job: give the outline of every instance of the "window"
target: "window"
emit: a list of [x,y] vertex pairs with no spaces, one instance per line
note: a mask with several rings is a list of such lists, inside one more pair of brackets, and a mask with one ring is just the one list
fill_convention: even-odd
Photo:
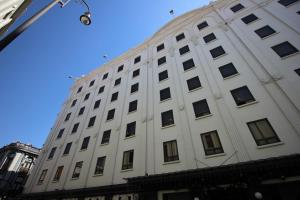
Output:
[[97,160],[94,174],[97,175],[99,175],[103,174],[104,170],[105,162],[106,158],[105,156],[103,157],[98,157]]
[[119,66],[117,71],[119,72],[123,70],[124,66],[125,65],[120,65],[122,66]]
[[235,101],[238,106],[242,105],[255,101],[255,100],[247,86],[243,86],[243,87],[238,88],[230,91]]
[[282,5],[287,7],[288,6],[298,1],[299,0],[279,0],[278,3],[280,3]]
[[136,100],[135,100],[129,103],[129,110],[128,111],[129,113],[137,110],[137,105],[138,101]]
[[257,20],[259,18],[255,15],[253,14],[249,14],[251,15],[248,15],[240,19],[246,24],[248,24],[252,22]]
[[105,144],[109,143],[110,138],[111,130],[107,130],[103,132],[103,134],[101,144]]
[[68,121],[70,119],[71,113],[68,113],[66,116],[65,120],[63,121]]
[[82,115],[84,113],[85,107],[81,107],[79,111],[78,116]]
[[106,73],[105,75],[104,73],[102,80],[104,80],[108,77],[108,73]]
[[121,78],[119,78],[115,80],[114,86],[116,86],[120,84],[121,82]]
[[89,85],[89,87],[92,87],[94,85],[95,81],[96,80],[92,80]]
[[71,105],[71,107],[75,106],[77,101],[77,99],[73,100],[73,101]]
[[182,55],[188,53],[190,50],[188,45],[185,46],[180,48],[179,51],[180,55]]
[[77,93],[80,93],[82,90],[82,86],[78,88]]
[[169,162],[179,160],[178,150],[177,145],[177,141],[175,140],[171,141],[165,142],[163,144],[164,158],[164,162]]
[[199,31],[203,29],[208,26],[208,23],[205,21],[197,25],[197,27]]
[[56,151],[57,147],[53,147],[50,152],[49,157],[48,155],[48,159],[52,159],[53,158]]
[[157,52],[158,52],[164,49],[165,48],[163,43],[157,46]]
[[134,150],[128,150],[130,151],[125,151],[123,154],[122,169],[123,170],[132,169],[133,167],[133,166]]
[[82,169],[83,163],[83,161],[79,161],[81,162],[76,162],[74,170],[72,176],[73,179],[78,178],[79,178],[81,169]]
[[174,124],[173,111],[171,110],[169,110],[161,113],[161,117],[162,127],[164,127],[169,126]]
[[79,123],[78,123],[74,124],[71,134],[72,133],[73,133],[77,132],[78,126],[79,128]]
[[141,57],[142,56],[139,56],[134,59],[134,64],[138,63],[139,61],[140,63]]
[[295,71],[299,77],[300,75],[300,68],[296,69],[295,70]]
[[201,83],[198,76],[194,77],[190,79],[187,80],[187,84],[189,91],[191,91],[201,87]]
[[203,40],[206,42],[204,43],[208,43],[216,39],[216,35],[215,37],[214,33],[211,33],[203,37]]
[[48,169],[44,169],[46,170],[43,170],[38,181],[38,184],[42,184],[46,176]]
[[53,182],[58,182],[61,176],[64,166],[59,166],[57,169],[57,170],[53,179]]
[[101,101],[101,99],[100,99],[96,101],[94,105],[94,109],[95,109],[99,108]]
[[89,93],[85,95],[84,101],[88,100],[90,95],[90,93]]
[[57,139],[61,138],[65,129],[63,128],[62,130],[61,128],[57,136]]
[[166,63],[166,57],[164,56],[162,57],[157,60],[158,66],[162,65],[162,64]]
[[163,101],[171,98],[170,88],[169,87],[161,90],[160,91],[160,101]]
[[280,142],[280,139],[279,139],[271,125],[267,119],[260,119],[260,120],[249,122],[247,124],[249,128],[251,133],[254,138],[257,145],[258,146],[260,146],[275,143]]
[[233,12],[237,12],[244,8],[245,7],[241,4],[238,4],[230,8]]
[[105,86],[103,86],[99,88],[98,94],[101,94],[104,90]]
[[196,119],[197,118],[207,115],[211,114],[209,107],[207,103],[206,99],[204,99],[193,103],[193,107],[195,115]]
[[189,59],[189,60],[183,62],[183,65],[184,71],[188,70],[194,67],[195,65],[193,59]]
[[116,99],[117,101],[118,96],[118,92],[116,92],[112,94],[111,98],[111,102],[115,101]]
[[96,120],[96,116],[92,116],[94,117],[91,117],[88,124],[88,128],[94,126],[95,120]]
[[108,122],[108,120],[112,120],[114,118],[115,110],[116,109],[112,109],[108,111],[107,120]]
[[298,52],[298,49],[296,48],[288,42],[287,41],[282,43],[281,43],[272,47],[271,47],[280,57],[284,57],[295,53]]
[[219,137],[217,131],[212,131],[210,132],[209,132],[201,134],[201,139],[204,147],[205,155],[211,155],[215,154],[224,153]]
[[133,71],[132,77],[135,78],[133,77],[139,76],[140,72],[140,69],[136,69],[138,70]]
[[234,75],[238,73],[235,67],[232,63],[229,63],[225,65],[219,67],[219,70],[223,78],[226,78]]
[[81,150],[86,150],[88,147],[89,142],[90,138],[91,137],[85,137],[83,140],[81,147],[80,151]]
[[126,133],[126,137],[134,136],[135,134],[136,126],[136,122],[134,122],[136,121],[132,122],[128,124],[127,123]]
[[68,143],[67,143],[63,153],[63,155],[65,155],[69,154],[72,144],[72,142]]
[[182,33],[176,36],[176,40],[177,42],[185,38],[185,37],[184,33]]
[[136,83],[132,85],[131,88],[131,93],[137,92],[139,88],[139,83]]
[[5,16],[1,19],[5,20],[12,17],[12,15],[11,14],[15,11],[13,10],[10,11],[4,15]]
[[210,52],[213,58],[216,58],[224,54],[225,54],[225,52],[223,48],[221,47],[223,46],[219,46],[211,50],[210,51]]
[[169,71],[165,70],[161,72],[160,72],[158,76],[159,76],[159,81],[160,81],[164,80],[168,78],[168,72]]
[[267,26],[269,25],[265,26],[259,29],[255,30],[255,33],[259,36],[261,37],[259,38],[264,38],[273,34],[277,32],[269,26]]

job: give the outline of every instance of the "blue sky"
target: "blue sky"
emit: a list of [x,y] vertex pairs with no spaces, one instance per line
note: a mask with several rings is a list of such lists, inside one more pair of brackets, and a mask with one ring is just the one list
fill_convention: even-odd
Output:
[[[175,11],[175,17],[193,9],[208,4],[208,0],[114,0],[107,1],[99,0],[86,0],[91,8],[92,22],[91,26],[83,26],[79,21],[79,16],[85,11],[85,7],[73,0],[66,7],[61,8],[57,5],[35,23],[0,53],[0,84],[1,88],[0,103],[1,108],[0,123],[0,147],[11,142],[18,140],[38,147],[42,146],[68,93],[73,81],[67,78],[69,75],[78,76],[85,74],[102,65],[106,61],[101,57],[106,53],[111,60],[150,37],[164,25],[173,18],[169,13],[170,8]],[[34,0],[26,12],[10,29],[10,31],[50,1],[51,0]]]

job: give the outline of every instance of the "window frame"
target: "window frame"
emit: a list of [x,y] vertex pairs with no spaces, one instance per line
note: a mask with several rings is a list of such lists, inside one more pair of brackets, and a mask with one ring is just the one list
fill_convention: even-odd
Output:
[[55,182],[59,182],[61,176],[64,168],[64,166],[58,166],[55,174],[52,181]]
[[[166,87],[168,88],[161,89],[160,92],[160,102],[161,102],[171,99],[171,94],[170,87]],[[165,92],[166,92],[166,94],[162,94]]]
[[[163,142],[163,149],[164,161],[165,163],[179,161],[179,156],[178,149],[177,140],[173,140],[169,141]],[[169,152],[168,149],[172,148],[172,152]],[[174,153],[173,151],[175,147],[176,151]],[[170,156],[168,156],[168,154],[173,154]],[[169,144],[171,147],[168,147]]]
[[[206,99],[202,99],[200,100],[192,103],[192,104],[196,120],[198,118],[200,118],[211,115],[211,112],[208,104]],[[200,106],[199,107],[198,110],[196,106]],[[197,110],[199,111],[201,111],[196,113]],[[205,106],[205,108],[202,107]]]
[[[189,79],[186,80],[187,84],[187,85],[189,92],[202,88],[202,86],[201,82],[199,78],[199,76],[194,76],[196,77],[193,77]],[[191,85],[196,83],[197,81],[197,85]]]
[[[133,150],[124,151],[123,153],[122,166],[121,170],[128,170],[133,169],[134,155],[134,150],[132,149]],[[129,158],[127,163],[127,161],[125,161],[125,155],[128,154],[129,154]]]
[[[205,155],[208,156],[210,156],[224,153],[224,150],[220,139],[217,130],[213,130],[215,131],[211,131],[203,133],[200,134],[201,139]],[[211,136],[213,134],[215,134],[216,139],[220,146],[215,146],[215,145]],[[211,144],[212,142],[213,147],[209,147],[207,139],[208,138],[204,136],[210,136]],[[207,148],[206,146],[207,144]]]
[[[161,126],[162,128],[169,127],[175,125],[175,123],[173,111],[171,108],[170,110],[169,110],[162,112],[161,113]],[[167,120],[166,121],[166,117],[171,118]],[[168,116],[169,115],[171,116]]]
[[[249,89],[247,85],[246,85],[239,87],[232,90],[230,90],[230,92],[237,106],[240,107],[238,106],[243,106],[251,103],[256,102],[256,100]],[[242,91],[245,95],[245,92],[246,91],[248,93],[247,96],[251,98],[247,99],[244,100],[240,96],[236,96],[239,95],[244,88],[246,90]],[[239,100],[240,99],[241,99],[243,100]],[[242,103],[243,102],[245,103]]]
[[106,156],[101,156],[103,157],[98,157],[96,163],[95,169],[94,171],[94,175],[103,175],[105,166]]
[[[115,109],[111,109],[110,111],[109,109],[106,120],[109,121],[114,119],[115,111]],[[113,115],[110,117],[108,116]]]
[[111,129],[107,130],[105,130],[102,135],[101,144],[101,145],[108,144],[109,144],[111,133]]
[[138,104],[138,100],[134,100],[130,102],[129,101],[128,113],[131,113],[137,111]]
[[90,136],[86,137],[85,136],[82,142],[80,150],[82,151],[83,150],[87,150],[88,148],[89,143],[90,139]]
[[[80,162],[76,162],[75,165],[72,175],[72,179],[79,179],[82,167],[83,167],[83,161],[78,161]],[[79,170],[77,173],[76,170]]]
[[[287,41],[280,43],[273,46],[271,48],[280,58],[284,58],[295,54],[299,52],[299,50],[289,42]],[[279,51],[278,53],[277,50],[280,51],[282,51],[282,49],[279,49],[284,45],[289,45],[287,46],[291,48],[290,51],[286,52],[283,54],[282,55]]]

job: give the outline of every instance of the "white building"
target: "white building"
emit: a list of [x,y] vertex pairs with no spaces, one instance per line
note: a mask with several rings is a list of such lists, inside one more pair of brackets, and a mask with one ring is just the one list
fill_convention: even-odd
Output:
[[299,188],[300,148],[300,26],[299,19],[300,3],[296,0],[218,0],[204,7],[194,10],[176,18],[164,26],[147,41],[76,81],[47,139],[33,175],[26,186],[24,198],[33,199],[37,198],[120,199],[207,199],[244,199],[258,197],[262,194],[265,199],[273,199],[274,194],[278,199],[296,199],[299,192],[295,188]]

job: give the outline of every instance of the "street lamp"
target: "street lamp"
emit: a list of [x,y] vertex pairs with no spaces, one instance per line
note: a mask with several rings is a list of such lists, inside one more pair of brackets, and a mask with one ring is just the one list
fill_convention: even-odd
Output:
[[[7,46],[16,38],[23,32],[32,24],[38,19],[42,16],[55,5],[58,3],[60,4],[61,8],[62,8],[70,2],[72,0],[51,0],[53,1],[39,11],[34,15],[19,26],[13,31],[5,37],[0,41],[0,51],[1,51]],[[86,6],[87,10],[84,14],[80,16],[80,20],[82,24],[86,25],[90,25],[91,23],[91,15],[88,4],[84,1],[86,0],[79,0]]]

